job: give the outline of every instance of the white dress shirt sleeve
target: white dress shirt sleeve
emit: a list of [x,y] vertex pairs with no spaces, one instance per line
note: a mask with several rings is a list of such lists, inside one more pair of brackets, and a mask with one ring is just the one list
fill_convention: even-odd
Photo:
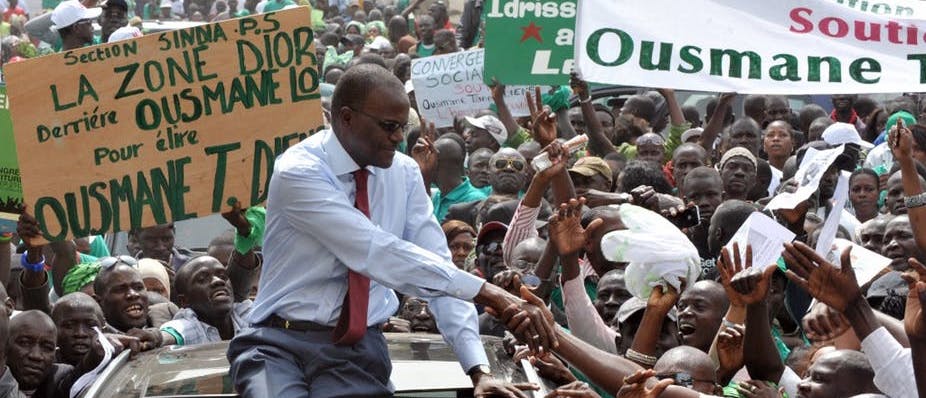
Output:
[[918,396],[910,349],[902,347],[884,327],[880,327],[861,341],[861,348],[866,355],[875,373],[874,382],[876,387],[891,398],[914,398]]
[[[278,196],[287,198],[276,211],[282,213],[285,220],[299,233],[307,234],[318,242],[342,263],[352,270],[369,277],[387,287],[420,297],[433,297],[447,295],[470,301],[478,294],[484,281],[477,277],[457,269],[449,259],[383,230],[373,223],[352,205],[343,191],[337,188],[338,181],[327,177],[310,166],[288,168],[273,176],[277,180]],[[424,217],[431,216],[429,212],[419,216]],[[422,239],[413,239],[420,243]]]
[[[479,333],[477,313],[474,304],[452,297],[445,296],[431,298],[428,302],[442,336],[453,348],[465,372],[477,365],[485,365],[489,364]],[[444,233],[433,216],[433,206],[426,194],[420,172],[416,169],[410,169],[413,173],[406,179],[409,185],[406,190],[408,194],[407,222],[404,234],[406,239],[426,250],[439,255],[448,264],[452,263],[451,256]]]

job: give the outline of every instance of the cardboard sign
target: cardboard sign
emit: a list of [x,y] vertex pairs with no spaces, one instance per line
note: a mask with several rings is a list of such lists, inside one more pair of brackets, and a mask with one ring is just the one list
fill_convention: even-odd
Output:
[[574,46],[574,30],[576,22],[577,0],[548,0],[540,2],[517,0],[488,0],[484,6],[486,41],[485,81],[489,83],[493,77],[508,84],[547,85],[568,85],[569,75],[573,68]]
[[890,3],[842,0],[789,0],[767,1],[717,0],[581,0],[579,4],[575,38],[575,62],[583,77],[590,82],[746,94],[786,94],[915,92],[926,91],[925,15],[919,1],[901,0]]
[[22,203],[22,191],[12,127],[9,111],[9,103],[5,85],[0,84],[0,233],[14,232],[16,228],[16,224]]
[[[485,50],[479,49],[462,52],[414,59],[412,63],[411,77],[419,112],[423,118],[439,127],[451,127],[455,116],[472,116],[482,110],[489,109],[490,105],[494,104],[490,88],[482,81],[484,64]],[[525,94],[531,87],[525,86],[506,86],[505,102],[514,117],[529,115]]]
[[229,203],[236,200],[247,206],[263,203],[276,155],[321,128],[323,123],[318,88],[319,80],[311,27],[307,25],[310,10],[304,7],[145,36],[137,39],[77,49],[9,65],[6,71],[25,201],[40,223],[45,239],[54,240],[113,232],[204,216],[229,209]]

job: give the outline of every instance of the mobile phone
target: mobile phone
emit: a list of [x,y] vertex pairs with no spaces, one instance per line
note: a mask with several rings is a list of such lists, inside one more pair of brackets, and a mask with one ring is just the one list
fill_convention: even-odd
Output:
[[688,208],[683,212],[678,214],[674,217],[669,217],[668,220],[673,223],[676,227],[681,228],[686,228],[696,226],[700,224],[700,214],[698,206],[693,206]]

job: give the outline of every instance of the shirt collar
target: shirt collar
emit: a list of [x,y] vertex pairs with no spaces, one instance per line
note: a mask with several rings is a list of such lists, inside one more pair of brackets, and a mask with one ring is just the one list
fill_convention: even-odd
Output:
[[[333,130],[329,130],[323,141],[322,145],[328,155],[328,162],[333,173],[337,176],[348,174],[361,169],[347,152],[340,142]],[[377,167],[367,166],[366,169],[375,176]]]

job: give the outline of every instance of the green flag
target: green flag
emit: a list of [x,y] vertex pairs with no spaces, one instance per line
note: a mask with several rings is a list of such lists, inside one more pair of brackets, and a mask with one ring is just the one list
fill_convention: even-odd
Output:
[[485,19],[486,40],[485,44],[486,54],[484,79],[488,85],[494,76],[503,84],[536,85],[563,85],[568,84],[574,56],[574,32],[576,21],[577,1],[572,0],[525,1],[519,0],[490,0],[486,2]]

